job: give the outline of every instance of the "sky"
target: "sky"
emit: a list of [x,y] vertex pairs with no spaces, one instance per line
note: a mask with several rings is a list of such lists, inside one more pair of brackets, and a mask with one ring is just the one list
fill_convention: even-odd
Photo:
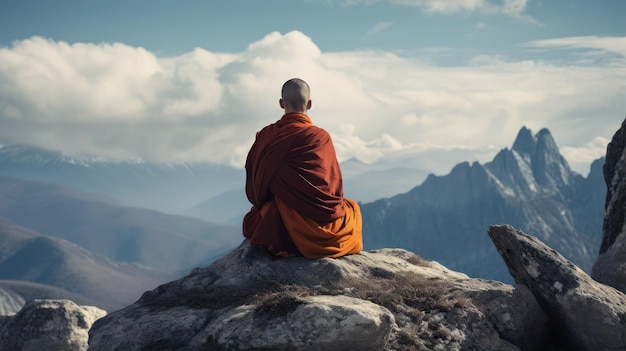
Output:
[[626,117],[626,0],[232,0],[228,1],[170,0],[3,0],[0,4],[0,144],[31,144],[75,155],[86,155],[118,160],[209,162],[242,167],[256,131],[282,117],[278,101],[282,84],[289,78],[300,77],[311,85],[313,106],[309,113],[314,123],[330,132],[340,161],[354,158],[377,168],[414,167],[445,175],[458,161],[489,162],[500,149],[510,148],[519,130],[525,126],[535,132],[548,127],[572,169],[586,176],[591,162],[605,154],[606,146]]

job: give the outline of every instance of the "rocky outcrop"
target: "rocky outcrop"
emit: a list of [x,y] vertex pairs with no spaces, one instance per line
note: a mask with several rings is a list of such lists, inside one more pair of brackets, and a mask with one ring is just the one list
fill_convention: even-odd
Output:
[[512,276],[518,284],[523,284],[530,289],[548,315],[552,330],[567,350],[626,350],[626,295],[611,287],[597,282],[558,253],[537,239],[509,226],[490,226],[489,235],[506,263]]
[[607,187],[607,194],[605,206],[605,214],[603,228],[603,236],[599,254],[593,267],[592,276],[596,280],[612,286],[623,292],[626,292],[626,184],[626,119],[615,134],[607,149],[606,160],[603,168],[604,176]]
[[136,303],[114,312],[95,322],[89,333],[89,348],[94,351],[103,350],[177,349],[194,350],[268,349],[277,350],[458,350],[525,350],[550,349],[551,342],[546,316],[529,290],[523,285],[513,286],[493,281],[470,278],[463,274],[451,271],[435,262],[427,262],[407,251],[399,249],[382,249],[334,259],[272,258],[262,249],[245,241],[238,248],[206,268],[196,269],[184,278],[161,286],[144,294]]
[[88,331],[95,320],[105,315],[105,311],[96,307],[86,306],[79,306],[68,300],[31,300],[16,315],[0,317],[0,350],[38,351],[43,350],[70,350],[74,351],[87,350]]

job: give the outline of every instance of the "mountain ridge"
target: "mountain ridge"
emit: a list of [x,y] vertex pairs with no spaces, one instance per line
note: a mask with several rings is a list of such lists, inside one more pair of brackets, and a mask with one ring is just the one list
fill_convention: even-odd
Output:
[[[511,149],[505,148],[496,154],[493,160],[484,164],[464,162],[457,164],[447,175],[439,176],[431,175],[420,185],[403,194],[362,205],[365,248],[400,247],[417,253],[427,259],[439,261],[450,268],[473,276],[510,282],[511,278],[491,242],[482,235],[487,227],[495,223],[507,223],[535,234],[589,272],[601,237],[603,200],[590,196],[589,188],[600,189],[605,185],[598,184],[602,161],[595,162],[588,178],[583,177],[569,168],[549,130],[544,128],[534,136],[528,128],[522,127]],[[585,224],[574,215],[588,212]],[[580,203],[585,196],[592,203]]]
[[74,187],[107,199],[107,201],[130,206],[148,208],[170,213],[181,212],[192,204],[199,203],[228,189],[240,188],[243,184],[244,172],[234,167],[196,162],[166,162],[156,163],[139,160],[118,161],[94,157],[82,157],[66,155],[60,152],[27,145],[4,145],[0,150],[0,174],[31,180]]
[[[24,302],[36,298],[70,298],[79,303],[90,303],[109,310],[117,309],[131,302],[143,291],[173,277],[171,274],[153,269],[125,263],[114,262],[100,255],[94,254],[71,242],[37,233],[13,224],[7,227],[11,222],[0,217],[0,240],[3,244],[3,256],[0,260],[0,287],[6,297],[12,297],[0,309],[7,311],[15,308],[16,300]],[[17,231],[28,232],[27,236],[13,233]]]

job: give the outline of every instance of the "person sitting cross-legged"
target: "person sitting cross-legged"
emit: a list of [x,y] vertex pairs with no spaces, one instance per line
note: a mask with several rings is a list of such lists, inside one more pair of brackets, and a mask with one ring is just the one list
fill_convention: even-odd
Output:
[[243,234],[253,244],[264,245],[274,256],[303,256],[308,258],[337,257],[358,253],[363,249],[361,212],[358,203],[344,197],[341,171],[330,135],[325,130],[313,125],[307,113],[312,105],[309,86],[305,81],[295,78],[284,83],[279,104],[285,111],[281,119],[257,132],[256,139],[248,154],[246,161],[246,195],[253,206],[243,219]]

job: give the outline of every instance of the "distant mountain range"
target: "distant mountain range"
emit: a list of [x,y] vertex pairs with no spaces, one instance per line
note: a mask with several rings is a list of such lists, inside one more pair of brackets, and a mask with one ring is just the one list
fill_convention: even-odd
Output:
[[[251,206],[245,196],[245,171],[239,168],[203,163],[174,162],[168,163],[152,163],[140,161],[114,161],[90,157],[69,156],[59,152],[28,145],[0,145],[0,174],[19,178],[72,187],[96,195],[99,200],[121,205],[157,210],[165,213],[186,215],[217,223],[240,225],[243,216]],[[361,202],[368,202],[407,191],[424,180],[429,172],[421,169],[407,168],[379,168],[383,166],[365,164],[352,158],[342,163],[346,196]],[[392,184],[387,181],[394,178]]]
[[236,246],[242,239],[239,227],[215,224],[188,217],[164,214],[158,211],[120,206],[98,200],[96,196],[68,187],[4,176],[0,176],[0,288],[6,292],[7,300],[18,301],[17,296],[69,296],[76,301],[76,297],[106,309],[119,308],[135,300],[144,291],[188,273],[192,268],[206,265]]
[[177,272],[194,267],[211,253],[232,248],[241,241],[240,228],[236,227],[211,223],[188,217],[165,214],[157,211],[116,205],[94,199],[91,195],[86,195],[78,190],[62,186],[0,176],[0,215],[19,225],[41,233],[63,239],[75,243],[92,252],[101,254],[115,261],[139,264],[170,272]]
[[0,262],[0,310],[5,313],[14,312],[26,301],[35,298],[67,298],[79,303],[95,305],[108,310],[118,309],[135,300],[145,291],[172,278],[172,275],[161,271],[131,264],[114,262],[100,255],[96,255],[70,242],[56,238],[39,234],[17,225],[4,218],[0,218],[0,240],[2,244],[2,258]]
[[511,149],[502,149],[492,161],[483,165],[477,162],[457,164],[446,176],[430,175],[422,184],[405,193],[362,205],[364,221],[364,239],[366,248],[399,247],[412,251],[430,260],[436,260],[450,268],[472,276],[511,282],[510,275],[486,233],[490,224],[509,224],[538,237],[589,273],[598,251],[601,235],[606,188],[602,174],[603,159],[595,161],[587,178],[573,172],[561,154],[550,132],[544,128],[534,136],[528,128],[521,128]]
[[168,213],[179,213],[225,191],[244,188],[245,174],[241,169],[204,163],[151,163],[140,161],[115,161],[85,157],[72,157],[59,152],[26,145],[0,145],[0,175],[4,175],[73,187],[91,193],[99,195],[101,199],[129,206],[153,209]]

